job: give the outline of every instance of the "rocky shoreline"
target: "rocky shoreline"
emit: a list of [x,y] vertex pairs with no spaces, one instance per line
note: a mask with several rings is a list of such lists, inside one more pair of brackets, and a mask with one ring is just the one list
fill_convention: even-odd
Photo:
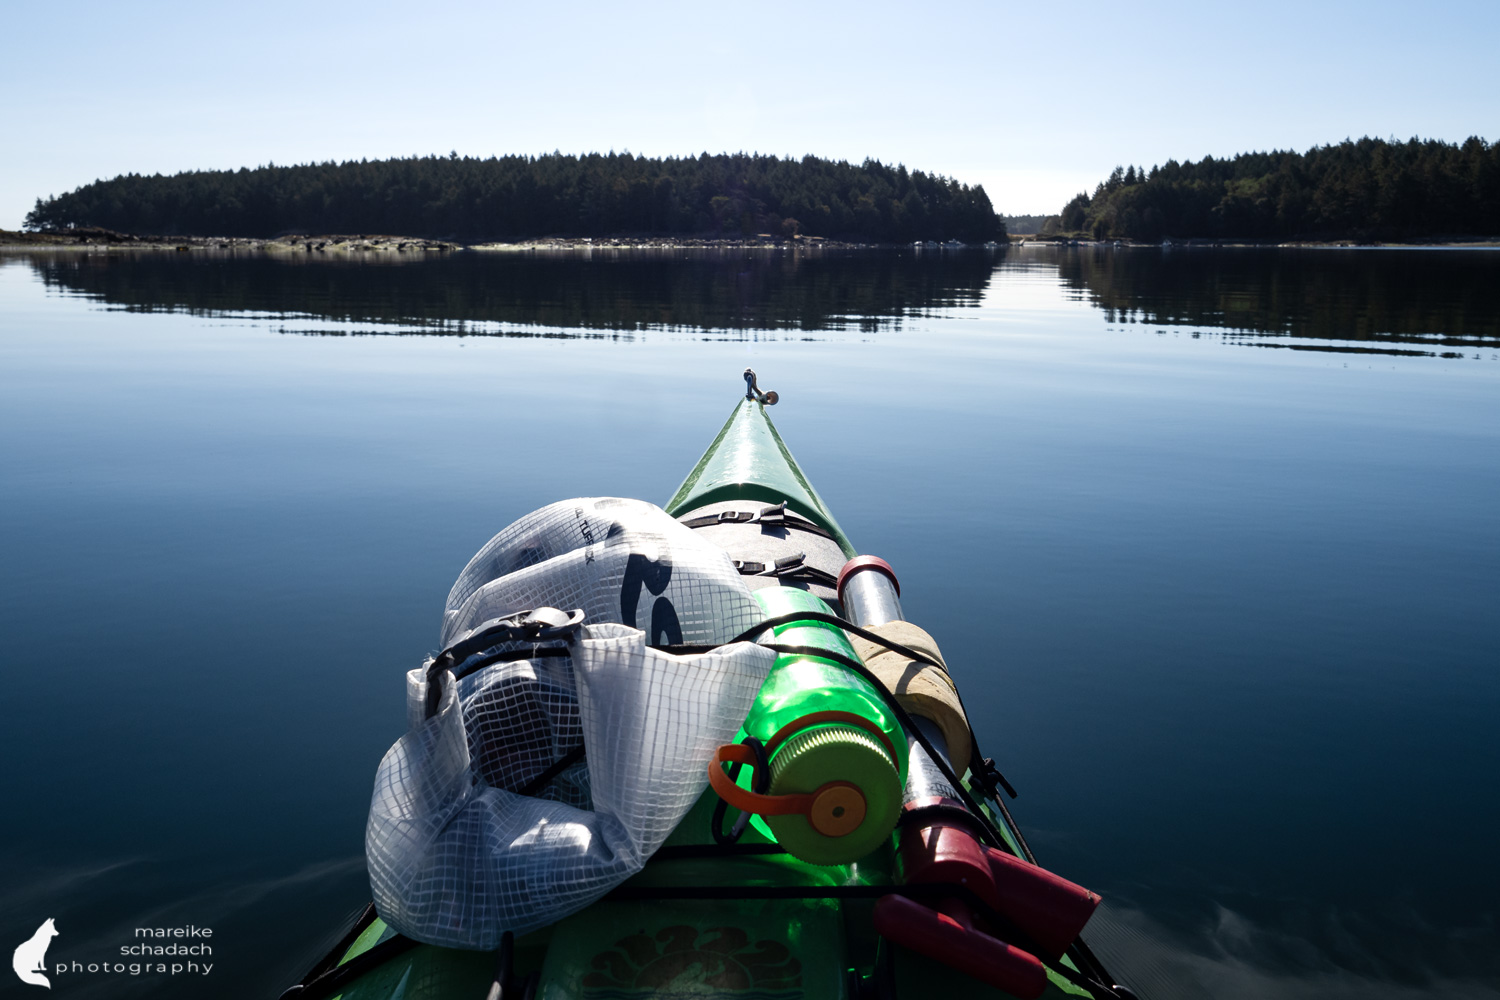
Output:
[[[793,249],[883,250],[900,249],[956,249],[955,243],[882,244],[847,242],[818,237],[761,235],[733,238],[657,236],[577,237],[546,237],[514,242],[483,242],[468,244],[447,240],[376,234],[340,235],[288,235],[265,239],[236,237],[172,236],[140,236],[96,228],[79,228],[65,231],[17,232],[0,230],[0,249],[128,249],[176,251],[214,251],[336,255],[445,253],[457,251],[502,252],[561,250]],[[1190,239],[1143,243],[1126,240],[1093,240],[1030,235],[1013,235],[1007,244],[1013,248],[1103,247],[1108,248],[1152,247],[1186,249],[1219,248],[1442,247],[1500,248],[1500,240],[1467,237],[1406,243],[1341,240],[1274,241]]]
[[266,239],[235,237],[171,236],[139,236],[95,228],[80,228],[64,231],[16,232],[0,230],[0,249],[64,248],[69,249],[129,249],[179,251],[212,250],[303,254],[442,253],[464,250],[496,252],[546,250],[615,249],[722,249],[782,247],[804,249],[889,249],[892,245],[850,243],[816,237],[760,235],[740,238],[632,236],[592,238],[547,237],[515,242],[484,242],[467,244],[446,240],[375,234],[341,235],[289,235]]
[[15,232],[0,230],[0,248],[139,249],[176,251],[215,250],[306,253],[388,251],[425,253],[458,250],[462,245],[446,241],[398,236],[374,235],[286,236],[269,239],[234,237],[170,236],[139,236],[95,228],[79,228],[65,231]]
[[1337,240],[1254,240],[1219,238],[1165,239],[1159,242],[1145,242],[1129,240],[1052,237],[1026,235],[1010,237],[1011,247],[1092,248],[1133,248],[1186,249],[1243,248],[1484,248],[1500,248],[1500,238],[1460,237],[1403,242],[1347,239]]

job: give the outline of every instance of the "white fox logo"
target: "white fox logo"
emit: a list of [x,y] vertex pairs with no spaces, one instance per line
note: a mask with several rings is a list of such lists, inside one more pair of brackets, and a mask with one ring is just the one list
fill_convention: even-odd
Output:
[[50,981],[42,974],[45,970],[45,954],[53,937],[57,936],[54,918],[48,918],[28,940],[17,947],[13,954],[13,970],[23,982],[50,989]]

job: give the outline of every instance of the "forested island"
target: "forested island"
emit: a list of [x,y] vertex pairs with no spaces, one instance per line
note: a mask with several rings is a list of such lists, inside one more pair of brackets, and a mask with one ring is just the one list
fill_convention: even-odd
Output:
[[473,158],[456,155],[187,172],[170,176],[127,174],[39,201],[24,222],[29,230],[55,230],[88,227],[141,235],[267,238],[286,233],[378,233],[465,241],[519,240],[543,236],[594,237],[624,234],[820,237],[870,243],[956,240],[971,244],[1006,239],[1004,226],[981,186],[968,186],[946,177],[869,160],[858,165],[809,156],[799,159],[743,154],[656,158],[613,153]]
[[1500,144],[1473,137],[1460,144],[1414,139],[1404,143],[1368,138],[1310,149],[1305,153],[1277,151],[1182,163],[1172,160],[1148,170],[1134,166],[1117,168],[1091,195],[1082,192],[1042,227],[1042,235],[1057,233],[1154,242],[1167,238],[1255,240],[1371,240],[1402,241],[1451,238],[1467,235],[1500,236]]
[[957,241],[976,245],[1017,235],[1159,242],[1165,240],[1421,242],[1500,237],[1500,144],[1473,137],[1460,144],[1414,139],[1403,143],[1367,138],[1298,151],[1257,152],[1145,167],[1119,167],[1090,194],[1080,193],[1055,216],[999,216],[982,186],[869,159],[858,165],[810,156],[797,159],[744,153],[656,158],[625,153],[489,157],[433,156],[114,177],[38,201],[24,223],[33,233],[101,233],[106,237],[216,237],[258,240],[313,234],[377,234],[458,244],[614,237],[679,240],[820,239],[866,244]]

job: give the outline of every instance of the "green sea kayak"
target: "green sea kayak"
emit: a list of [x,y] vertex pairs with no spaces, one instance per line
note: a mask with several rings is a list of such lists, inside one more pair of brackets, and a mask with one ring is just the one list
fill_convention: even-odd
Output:
[[[742,578],[773,616],[788,607],[822,609],[827,620],[777,627],[778,657],[793,657],[789,636],[824,627],[832,635],[826,656],[876,685],[912,741],[889,757],[902,776],[886,806],[901,819],[862,856],[833,865],[800,860],[812,850],[772,831],[775,816],[748,817],[748,804],[772,802],[747,768],[723,771],[644,868],[594,903],[539,931],[503,939],[496,952],[463,951],[418,943],[390,929],[371,904],[328,955],[281,995],[288,1000],[471,1000],[530,997],[605,1000],[658,997],[736,1000],[881,1000],[934,997],[1083,996],[1130,998],[1075,935],[1099,898],[1040,869],[1002,803],[1005,781],[977,751],[931,637],[901,620],[895,572],[881,560],[860,556],[790,453],[766,412],[775,395],[762,393],[748,370],[746,395],[664,508],[667,514],[727,551]],[[747,812],[730,831],[722,794]],[[772,757],[803,748],[766,739]],[[842,738],[878,747],[875,730]],[[849,793],[843,796],[828,799],[841,817]],[[788,755],[768,771],[789,775]],[[982,870],[977,893],[964,873]],[[825,816],[835,839],[843,829]]]

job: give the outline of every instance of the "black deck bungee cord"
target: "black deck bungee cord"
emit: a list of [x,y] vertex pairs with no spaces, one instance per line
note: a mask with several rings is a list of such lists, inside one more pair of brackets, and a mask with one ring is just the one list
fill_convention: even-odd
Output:
[[[751,815],[750,811],[741,811],[729,831],[723,831],[723,822],[730,804],[720,796],[712,815],[710,829],[716,844],[722,848],[736,844],[748,825]],[[770,771],[766,752],[761,740],[748,735],[741,743],[750,748],[755,759],[751,780],[753,792],[764,795],[769,791]],[[732,762],[728,774],[731,781],[736,781],[743,765],[739,762]]]
[[762,648],[789,655],[814,656],[829,659],[859,674],[877,688],[900,724],[922,747],[980,823],[986,840],[991,841],[991,846],[1012,854],[1017,853],[983,813],[981,807],[929,740],[917,728],[912,718],[883,685],[875,674],[857,660],[820,647],[763,643],[756,643]]
[[[831,660],[855,672],[873,686],[909,735],[915,739],[974,814],[991,846],[1012,854],[1018,853],[972,797],[964,783],[913,720],[888,687],[864,664],[839,652],[821,647],[797,646],[773,643],[755,643],[763,648],[789,655],[807,655]],[[652,647],[669,653],[705,652],[738,642],[750,641],[772,629],[802,621],[813,621],[832,625],[889,649],[917,662],[945,669],[927,656],[832,614],[798,611],[767,619],[723,644],[710,646],[682,645]],[[1034,864],[1035,860],[997,794],[989,788],[991,798],[1000,809],[1021,850],[1019,854]],[[970,726],[971,754],[975,760],[985,760],[974,736]],[[955,685],[954,689],[967,718],[967,710]],[[1017,793],[1004,781],[1007,791],[1014,797]]]
[[[811,620],[834,625],[845,631],[887,648],[917,662],[935,667],[947,675],[946,668],[918,651],[889,639],[885,636],[835,615],[821,612],[793,612],[767,620],[754,629],[746,631],[731,641],[745,641],[767,629],[772,629],[801,620]],[[1012,798],[1018,797],[1018,793],[994,766],[992,760],[984,757],[970,726],[971,748],[973,759],[987,764],[994,775]],[[967,717],[968,713],[960,691],[953,685],[954,692]],[[877,682],[876,686],[885,690],[885,684]]]
[[290,987],[280,995],[280,1000],[315,1000],[341,991],[355,980],[388,961],[418,946],[420,942],[397,933],[346,961]]

